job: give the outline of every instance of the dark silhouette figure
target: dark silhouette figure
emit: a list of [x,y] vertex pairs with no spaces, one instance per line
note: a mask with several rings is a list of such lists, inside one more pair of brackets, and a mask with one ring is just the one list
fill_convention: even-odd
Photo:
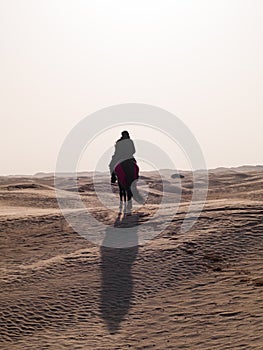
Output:
[[130,213],[132,206],[132,196],[136,201],[142,202],[142,198],[140,197],[138,192],[136,188],[136,181],[139,176],[139,168],[136,161],[134,157],[135,149],[133,141],[130,138],[128,131],[122,131],[122,137],[115,143],[115,151],[109,166],[111,174],[111,183],[115,183],[117,179],[118,181],[120,201],[120,211],[122,210],[124,202],[124,208],[125,212]]
[[120,139],[118,139],[115,145],[115,151],[112,157],[111,161],[109,165],[111,176],[111,183],[115,183],[117,179],[118,181],[120,201],[120,209],[122,209],[123,203],[123,199],[126,207],[126,202],[128,199],[128,209],[131,210],[131,200],[132,196],[131,185],[134,180],[138,177],[138,172],[139,170],[134,157],[135,149],[134,143],[130,138],[128,131],[123,131]]
[[[122,208],[124,202],[124,206],[126,206],[127,200],[128,202],[126,209],[125,207],[125,212],[129,213],[132,208],[132,199],[133,195],[131,187],[134,181],[138,179],[139,169],[136,163],[135,159],[127,159],[115,167],[115,172],[117,176],[118,180],[119,191],[120,201],[120,211]],[[133,188],[137,186],[136,185],[135,182]]]
[[[111,334],[115,334],[118,330],[121,322],[130,309],[130,305],[133,293],[132,266],[137,256],[138,250],[138,238],[137,233],[138,219],[138,215],[125,216],[121,217],[122,214],[118,214],[118,216],[113,227],[108,227],[101,249],[101,303],[100,308],[102,317],[105,321],[108,329]],[[116,248],[113,246],[123,246],[123,248]]]
[[125,131],[122,132],[121,137],[115,144],[115,150],[110,163],[109,165],[111,176],[112,174],[112,182],[116,181],[115,173],[115,169],[116,165],[117,165],[125,160],[131,159],[135,160],[134,157],[135,152],[135,147],[133,142],[130,138],[129,132],[125,130]]

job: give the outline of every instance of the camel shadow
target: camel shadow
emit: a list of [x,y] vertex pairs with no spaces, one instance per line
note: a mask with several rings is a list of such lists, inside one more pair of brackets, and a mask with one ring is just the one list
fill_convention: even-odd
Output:
[[138,215],[133,215],[121,217],[122,214],[119,214],[115,221],[114,226],[107,228],[104,240],[101,249],[101,291],[100,310],[102,319],[104,320],[110,333],[115,334],[118,330],[122,321],[129,310],[133,292],[132,266],[137,256],[138,250],[138,238],[137,233],[138,219],[139,219]]

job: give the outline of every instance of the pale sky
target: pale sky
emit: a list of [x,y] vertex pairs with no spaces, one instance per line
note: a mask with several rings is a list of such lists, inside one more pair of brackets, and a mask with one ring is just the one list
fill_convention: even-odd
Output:
[[[77,123],[88,115],[108,106],[124,103],[143,103],[161,107],[176,115],[185,123],[198,140],[209,168],[263,163],[263,63],[263,0],[257,0],[85,0],[0,0],[0,52],[1,126],[0,130],[1,148],[1,174],[31,174],[41,171],[47,172],[54,171],[58,152],[65,137]],[[102,156],[108,148],[112,147],[122,129],[114,129],[96,145],[97,157]],[[80,170],[92,170],[97,166],[94,158],[88,164],[80,161]],[[186,164],[178,152],[177,168],[185,168]],[[132,131],[132,137],[137,140],[143,137],[135,127]],[[145,137],[156,139],[150,132]]]

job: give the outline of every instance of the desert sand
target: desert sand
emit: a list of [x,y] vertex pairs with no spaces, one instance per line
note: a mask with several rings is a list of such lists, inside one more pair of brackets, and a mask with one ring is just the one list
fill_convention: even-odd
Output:
[[[263,171],[261,167],[209,170],[209,192],[205,206],[198,220],[188,233],[181,233],[180,227],[191,198],[192,188],[192,172],[182,172],[182,201],[178,212],[167,228],[146,244],[120,249],[102,247],[90,242],[73,230],[64,218],[57,204],[53,177],[49,175],[30,177],[0,177],[0,184],[1,297],[0,318],[0,348],[4,350],[81,349],[172,349],[263,349]],[[146,172],[141,174],[150,187],[150,194],[145,205],[135,210],[129,218],[118,217],[115,211],[104,208],[96,197],[90,176],[80,176],[78,185],[84,204],[103,222],[111,227],[118,221],[118,225],[140,225],[150,220],[159,205],[162,191],[160,180],[156,174]],[[167,181],[175,187],[171,172],[167,171]],[[101,182],[109,182],[109,176],[101,175]],[[60,178],[69,192],[75,189],[67,188],[65,178]],[[173,198],[168,209],[173,210]]]

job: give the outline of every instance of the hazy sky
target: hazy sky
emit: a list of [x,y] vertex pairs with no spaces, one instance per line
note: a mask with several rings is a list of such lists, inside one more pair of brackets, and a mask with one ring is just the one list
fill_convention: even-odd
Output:
[[[263,164],[263,117],[263,0],[135,0],[131,1],[119,0],[0,0],[0,52],[1,126],[0,130],[1,146],[1,174],[30,174],[40,171],[53,171],[60,146],[68,133],[79,121],[89,114],[107,106],[129,102],[145,103],[161,107],[180,117],[194,134],[203,150],[208,167]],[[97,147],[97,152],[103,154],[111,145],[120,135],[116,127]],[[92,161],[87,165],[82,161],[81,170],[96,166]],[[184,167],[184,162],[178,161],[178,167]],[[135,127],[132,136],[138,138]]]

